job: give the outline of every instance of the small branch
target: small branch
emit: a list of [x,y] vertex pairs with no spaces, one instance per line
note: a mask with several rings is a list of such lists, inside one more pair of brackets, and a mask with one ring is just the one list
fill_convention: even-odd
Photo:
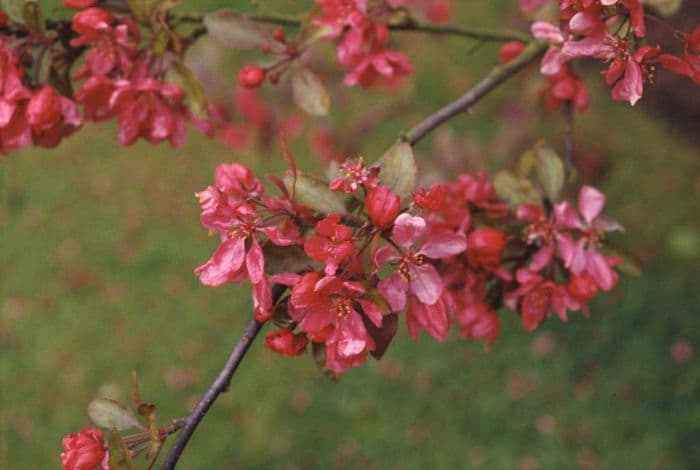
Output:
[[516,41],[526,43],[532,40],[531,36],[515,31],[509,31],[505,30],[501,31],[494,31],[476,28],[448,25],[442,25],[424,24],[412,21],[405,24],[395,25],[388,25],[388,28],[393,31],[404,31],[463,37],[485,41],[501,42]]
[[549,45],[538,42],[531,42],[518,57],[510,62],[496,67],[481,81],[458,99],[440,109],[426,118],[403,135],[401,139],[409,144],[414,145],[436,128],[453,117],[468,110],[476,103],[499,85],[536,60],[544,53]]
[[572,102],[567,100],[564,103],[563,111],[565,116],[566,123],[565,140],[565,148],[564,171],[565,176],[568,177],[572,167],[574,147],[574,112]]
[[180,431],[176,441],[162,465],[160,470],[170,470],[174,469],[190,439],[197,427],[219,395],[228,389],[231,379],[241,361],[263,325],[253,319],[245,329],[243,335],[235,346],[229,358],[220,373],[191,413],[185,420],[185,424]]
[[[451,25],[437,25],[420,23],[412,19],[410,19],[400,24],[388,24],[387,26],[391,31],[423,33],[441,35],[448,35],[486,41],[502,42],[513,41],[528,42],[532,39],[529,35],[514,31],[494,31],[476,28]],[[290,16],[263,14],[251,14],[246,16],[251,20],[261,23],[283,26],[294,27],[300,27],[302,23],[300,19]],[[198,24],[202,22],[203,16],[198,14],[175,16],[175,20],[181,22]]]

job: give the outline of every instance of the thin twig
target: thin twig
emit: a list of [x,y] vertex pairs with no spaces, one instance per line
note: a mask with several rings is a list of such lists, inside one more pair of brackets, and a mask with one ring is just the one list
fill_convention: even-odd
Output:
[[[175,467],[194,432],[218,396],[228,390],[230,382],[240,363],[245,356],[251,344],[263,326],[253,318],[247,326],[221,371],[202,398],[192,411],[184,420],[184,424],[178,435],[177,439],[161,466],[161,470],[171,470]],[[272,292],[273,304],[277,303],[286,288],[280,285],[275,285]]]
[[574,147],[574,112],[572,102],[567,100],[564,103],[563,111],[565,116],[566,123],[565,138],[565,148],[564,171],[565,177],[568,177],[572,167]]
[[417,143],[434,129],[453,117],[468,110],[476,103],[499,85],[536,60],[543,54],[548,45],[538,42],[531,42],[518,57],[510,62],[496,67],[481,81],[458,99],[445,106],[423,120],[403,135],[402,140],[412,145]]
[[[400,24],[388,24],[387,28],[393,31],[400,31],[463,37],[485,41],[502,42],[514,41],[527,42],[532,39],[529,35],[515,31],[504,30],[496,31],[470,27],[451,25],[437,25],[420,23],[412,19],[410,19]],[[299,18],[292,16],[275,15],[265,14],[252,14],[246,16],[251,20],[261,23],[292,27],[299,27],[303,24]],[[202,22],[204,16],[197,14],[190,14],[188,15],[174,16],[174,19],[179,22],[193,23],[197,24]]]

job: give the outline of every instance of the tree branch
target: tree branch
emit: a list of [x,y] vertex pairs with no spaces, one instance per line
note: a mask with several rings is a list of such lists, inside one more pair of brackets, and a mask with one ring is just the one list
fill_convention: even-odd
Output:
[[[407,20],[399,24],[387,24],[388,30],[403,32],[411,32],[464,37],[485,41],[502,42],[513,41],[528,42],[532,39],[529,35],[515,31],[493,31],[477,28],[452,25],[437,25],[420,23],[409,17]],[[294,27],[301,27],[302,21],[296,17],[290,16],[263,14],[251,14],[246,16],[251,20],[261,23],[283,26]],[[174,17],[177,21],[198,24],[202,22],[202,15],[196,14],[184,15]]]
[[548,46],[539,42],[531,42],[518,57],[510,62],[496,67],[482,80],[458,99],[450,103],[429,116],[401,136],[401,140],[410,144],[414,145],[436,128],[456,115],[466,111],[499,85],[536,60],[544,53]]
[[[185,419],[176,441],[161,466],[161,470],[170,470],[174,469],[190,439],[198,426],[219,395],[227,391],[231,380],[240,363],[245,356],[251,344],[257,336],[263,325],[253,319],[247,326],[224,366],[217,377],[192,411]],[[272,290],[273,304],[276,304],[287,287],[280,285],[275,285]]]

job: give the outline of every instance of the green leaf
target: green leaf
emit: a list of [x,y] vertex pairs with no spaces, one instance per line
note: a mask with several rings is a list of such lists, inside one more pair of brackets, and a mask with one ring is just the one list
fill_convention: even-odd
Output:
[[241,49],[269,48],[274,52],[280,53],[284,51],[285,46],[274,40],[271,34],[257,23],[251,20],[237,12],[229,9],[221,9],[204,16],[203,21],[204,25],[211,36],[222,44],[232,48]]
[[633,277],[640,277],[643,271],[643,264],[640,258],[634,253],[625,247],[606,239],[603,243],[608,253],[620,259],[622,263],[615,267],[623,274]]
[[380,182],[386,186],[403,199],[410,195],[415,188],[417,176],[417,167],[411,146],[407,143],[403,142],[399,142],[391,147],[380,159],[379,163],[381,167],[379,175]]
[[157,10],[162,0],[127,0],[127,3],[134,17],[139,24],[149,25]]
[[328,114],[330,101],[329,95],[325,85],[319,77],[314,72],[307,68],[300,68],[294,74],[291,81],[293,97],[295,102],[302,110],[308,114],[316,116],[322,116]]
[[557,201],[563,187],[565,177],[563,163],[557,154],[551,149],[544,147],[538,147],[535,151],[536,162],[535,167],[535,174],[549,200],[553,202]]
[[672,16],[678,12],[682,6],[684,0],[646,0],[644,4],[647,4],[657,11],[660,14],[664,16]]
[[265,260],[265,272],[270,275],[286,272],[297,272],[304,271],[314,264],[312,260],[307,256],[302,248],[298,246],[289,246],[281,247],[267,242],[263,248]]
[[183,84],[183,88],[185,92],[185,101],[195,117],[204,118],[208,117],[208,101],[205,93],[199,81],[191,69],[181,62],[174,62],[174,68],[178,75],[182,78]]
[[136,468],[127,445],[119,432],[116,428],[112,428],[108,438],[108,445],[109,459],[108,466],[109,470],[135,470]]
[[46,36],[46,27],[44,14],[39,4],[33,1],[27,1],[22,8],[22,16],[25,24],[34,32],[42,36]]
[[292,175],[286,175],[283,180],[286,187],[290,194],[294,195],[296,201],[324,214],[346,214],[347,212],[344,202],[344,198],[341,194],[331,191],[327,183],[307,175],[302,174],[298,171],[296,178]]
[[510,205],[514,207],[524,203],[529,203],[541,205],[541,197],[538,190],[530,180],[517,176],[510,172],[506,171],[502,171],[497,173],[494,179],[495,190],[499,197],[505,201]]
[[24,23],[23,8],[27,0],[0,0],[0,6],[2,9],[8,16],[11,21],[17,23],[22,24]]
[[115,428],[118,430],[123,430],[141,426],[136,416],[131,409],[116,401],[106,398],[96,398],[89,403],[88,408],[88,415],[93,422],[98,426],[105,428]]

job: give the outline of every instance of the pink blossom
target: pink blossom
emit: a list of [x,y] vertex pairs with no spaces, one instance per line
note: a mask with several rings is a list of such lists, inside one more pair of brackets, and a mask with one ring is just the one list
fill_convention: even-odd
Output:
[[325,218],[316,224],[315,229],[317,235],[309,237],[304,244],[304,249],[308,256],[319,262],[325,263],[325,273],[330,276],[334,275],[339,266],[350,258],[355,252],[355,248],[352,241],[352,231],[350,228],[340,224],[340,216],[334,214]]
[[567,269],[577,275],[587,272],[596,282],[601,290],[608,291],[616,284],[618,278],[611,266],[610,261],[599,252],[597,247],[603,237],[605,232],[622,230],[621,226],[613,220],[601,215],[602,210],[605,204],[605,195],[591,186],[583,186],[579,193],[578,206],[581,216],[576,211],[568,202],[557,204],[554,209],[555,217],[558,224],[569,229],[573,229],[580,232],[580,237],[577,242],[568,234],[560,234],[559,239],[559,253],[564,262]]
[[[392,239],[402,252],[391,246],[380,247],[376,252],[374,258],[377,267],[387,263],[396,264],[397,270],[387,278],[379,282],[378,289],[388,302],[392,311],[398,312],[406,306],[407,296],[409,301],[407,320],[412,337],[417,340],[420,325],[437,339],[444,339],[447,334],[448,321],[445,306],[441,297],[443,290],[443,282],[434,265],[425,258],[437,259],[448,258],[464,251],[467,244],[464,234],[446,231],[428,234],[425,219],[404,213],[396,219],[392,233]],[[412,245],[417,244],[424,239],[419,250],[412,249]]]

